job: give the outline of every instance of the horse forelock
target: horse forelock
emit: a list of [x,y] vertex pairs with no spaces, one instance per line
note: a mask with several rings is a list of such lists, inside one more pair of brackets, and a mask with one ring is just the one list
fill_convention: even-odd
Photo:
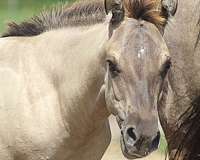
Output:
[[152,23],[157,26],[161,27],[165,25],[167,20],[163,17],[161,13],[161,9],[159,9],[160,1],[161,0],[124,0],[123,3],[124,3],[125,15],[130,18],[139,19],[141,19]]

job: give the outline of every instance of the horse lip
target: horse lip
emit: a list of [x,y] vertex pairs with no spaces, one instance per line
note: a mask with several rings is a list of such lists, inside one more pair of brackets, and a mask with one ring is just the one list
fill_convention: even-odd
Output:
[[129,159],[135,159],[145,157],[143,155],[135,154],[137,153],[132,154],[128,153],[128,150],[123,137],[123,133],[122,132],[121,141],[120,139],[122,152],[125,157]]

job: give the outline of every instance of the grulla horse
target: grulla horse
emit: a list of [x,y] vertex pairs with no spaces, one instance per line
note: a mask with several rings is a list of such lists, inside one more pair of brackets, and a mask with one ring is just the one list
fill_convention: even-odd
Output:
[[57,7],[20,24],[10,23],[7,32],[3,34],[0,42],[0,160],[100,160],[110,142],[111,137],[108,119],[110,114],[116,115],[121,131],[121,146],[123,154],[130,159],[138,158],[146,156],[158,147],[160,136],[158,125],[157,100],[159,99],[166,76],[171,64],[168,49],[162,35],[169,18],[169,10],[158,1],[152,0],[117,0],[93,1],[89,0],[70,5]]
[[172,66],[168,74],[168,82],[164,86],[163,93],[160,104],[158,109],[162,126],[164,130],[168,144],[169,160],[200,160],[200,89],[200,22],[200,0],[171,0],[170,6],[177,6],[177,11],[170,23],[166,27],[164,37],[170,52],[171,62],[172,60]]

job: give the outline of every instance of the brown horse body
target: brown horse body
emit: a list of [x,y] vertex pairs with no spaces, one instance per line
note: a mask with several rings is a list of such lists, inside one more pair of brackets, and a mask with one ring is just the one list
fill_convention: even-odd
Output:
[[162,100],[160,103],[164,104],[159,110],[160,117],[162,125],[164,129],[169,146],[169,156],[171,160],[199,160],[200,158],[199,153],[200,155],[200,124],[200,70],[200,36],[200,1],[198,0],[188,1],[190,0],[180,0],[178,5],[177,12],[174,17],[172,21],[167,27],[165,31],[165,36],[164,36],[169,48],[173,66],[169,75],[169,83],[165,85],[165,91],[163,94]]

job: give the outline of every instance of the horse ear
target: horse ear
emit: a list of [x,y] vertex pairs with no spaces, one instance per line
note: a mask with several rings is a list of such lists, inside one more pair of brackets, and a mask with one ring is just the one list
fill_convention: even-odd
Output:
[[105,10],[106,14],[108,15],[109,12],[112,12],[112,18],[111,22],[112,24],[116,24],[122,20],[124,16],[124,11],[123,7],[122,0],[104,0]]
[[178,4],[178,0],[163,0],[161,1],[162,3],[162,14],[166,17],[164,18],[168,19],[173,16],[174,16],[177,10]]
[[112,0],[104,0],[104,4],[106,15],[108,15],[109,11],[110,13],[112,2]]
[[121,0],[104,0],[105,10],[107,15],[110,11],[112,11],[118,9],[120,9],[118,10],[122,9],[122,4]]

